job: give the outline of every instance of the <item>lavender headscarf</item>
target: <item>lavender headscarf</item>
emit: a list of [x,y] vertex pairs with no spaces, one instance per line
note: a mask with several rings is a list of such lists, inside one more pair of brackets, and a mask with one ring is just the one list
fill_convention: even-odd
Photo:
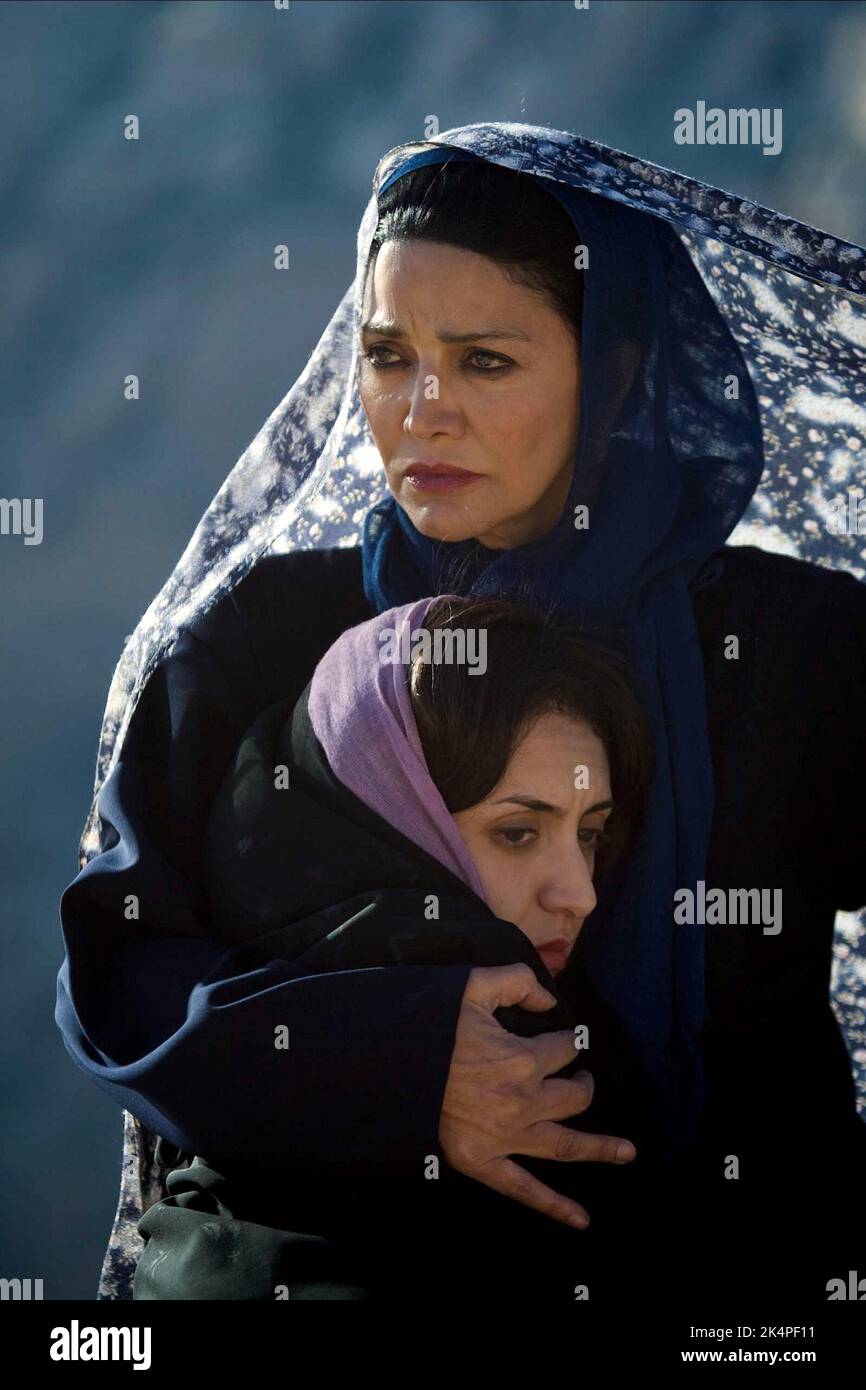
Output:
[[316,667],[310,687],[308,708],[312,727],[337,778],[383,819],[454,873],[490,907],[477,868],[427,768],[408,689],[408,668],[403,661],[382,660],[386,650],[379,635],[397,634],[391,647],[399,653],[411,646],[412,635],[423,625],[432,596],[387,610],[341,634]]

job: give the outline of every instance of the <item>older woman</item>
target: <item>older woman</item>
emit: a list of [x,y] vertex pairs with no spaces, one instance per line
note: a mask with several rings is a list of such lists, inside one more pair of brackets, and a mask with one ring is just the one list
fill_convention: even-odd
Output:
[[[421,1146],[470,1179],[488,1179],[497,1156],[586,1157],[588,1140],[567,1127],[537,1038],[531,1076],[505,1047],[485,1052],[491,1013],[521,998],[521,981],[438,964],[317,974],[264,964],[252,991],[225,1010],[210,975],[224,950],[213,938],[201,876],[201,844],[210,805],[244,727],[269,703],[299,694],[323,652],[347,626],[425,594],[512,592],[557,603],[572,623],[622,629],[651,719],[656,768],[639,845],[586,927],[586,966],[594,986],[627,1028],[643,1071],[657,1090],[670,1190],[658,1199],[657,1222],[696,1209],[739,1235],[707,1258],[734,1294],[748,1278],[736,1240],[760,1240],[771,1268],[749,1272],[815,1299],[860,1247],[862,1207],[826,1232],[800,1221],[804,1173],[819,1204],[833,1182],[854,1188],[866,1151],[844,1045],[827,997],[834,910],[864,903],[863,811],[850,766],[863,767],[862,699],[866,593],[852,578],[726,542],[763,471],[761,418],[743,354],[685,249],[667,222],[579,188],[566,136],[489,126],[389,162],[377,182],[376,218],[359,239],[351,368],[345,362],[348,305],[319,346],[317,396],[290,394],[266,441],[298,456],[309,544],[330,505],[357,503],[337,442],[322,450],[321,417],[337,418],[345,450],[366,431],[384,465],[389,495],[365,513],[363,547],[261,556],[261,530],[282,483],[262,440],[218,500],[198,543],[198,602],[190,605],[188,568],[150,614],[166,640],[132,642],[120,684],[123,745],[108,763],[97,809],[103,831],[62,904],[69,961],[61,972],[58,1019],[73,1057],[141,1123],[184,1151],[312,1167],[335,1182],[407,1172]],[[782,891],[784,930],[766,935],[760,921],[677,923],[674,895],[699,886]],[[299,1084],[286,1077],[280,1112],[260,1063],[257,1021],[278,1002],[285,1024],[309,1039],[310,1070]],[[566,1221],[580,1205],[513,1163],[501,1165],[492,1185],[544,1216]],[[493,129],[498,163],[483,159]],[[250,529],[233,526],[232,509],[242,509]],[[491,1116],[483,1137],[470,1117]]]

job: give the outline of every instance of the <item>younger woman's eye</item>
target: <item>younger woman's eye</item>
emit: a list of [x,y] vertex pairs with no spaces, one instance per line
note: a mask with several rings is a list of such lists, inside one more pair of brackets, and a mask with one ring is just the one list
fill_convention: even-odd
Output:
[[[587,828],[578,832],[578,837],[583,843],[588,845],[591,849],[596,850],[604,843],[607,837],[604,829],[591,829]],[[587,839],[582,837],[591,837]]]
[[508,847],[517,849],[526,848],[533,840],[514,839],[508,838],[513,836],[518,837],[528,836],[533,837],[536,833],[532,827],[506,827],[495,832],[496,837],[502,837]]

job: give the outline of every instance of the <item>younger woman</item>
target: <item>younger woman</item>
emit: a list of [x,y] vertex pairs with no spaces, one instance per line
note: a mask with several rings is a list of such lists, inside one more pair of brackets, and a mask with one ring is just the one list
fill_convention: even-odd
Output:
[[[544,1036],[538,1054],[546,1073],[573,1078],[574,1068],[591,1065],[593,1081],[563,1088],[562,1122],[611,1140],[587,1154],[613,1160],[620,1133],[636,1142],[639,1173],[653,1166],[652,1089],[635,1064],[628,1038],[580,970],[581,928],[596,904],[596,889],[627,850],[639,823],[651,759],[648,729],[625,666],[611,651],[563,630],[548,618],[499,598],[463,601],[448,597],[397,607],[345,632],[325,655],[297,704],[277,703],[258,717],[243,740],[213,809],[206,842],[206,878],[213,931],[228,944],[245,943],[246,991],[256,991],[256,969],[285,958],[313,974],[416,964],[494,966],[523,962],[556,1002],[539,1012],[500,1008],[497,1019],[518,1037]],[[570,1177],[576,1199],[592,1209],[593,1238],[551,1222],[442,1164],[419,1144],[414,1176],[389,1176],[384,1151],[381,1174],[335,1189],[317,1173],[271,1164],[267,1153],[252,1154],[243,1170],[212,1153],[169,1175],[169,1198],[150,1208],[138,1227],[147,1242],[134,1283],[138,1299],[427,1298],[453,1296],[464,1279],[478,1291],[476,1262],[454,1258],[460,1248],[482,1254],[486,1284],[507,1279],[509,1296],[574,1298],[575,1286],[592,1283],[595,1299],[616,1291],[598,1256],[632,1275],[633,1266],[620,1235],[636,1185],[629,1169],[576,1164]],[[309,1059],[303,1030],[265,1026],[260,1012],[262,1066],[274,1070],[273,1114],[280,1116],[280,1072],[302,1072]],[[533,1159],[531,1146],[514,1160],[540,1176],[554,1165]],[[439,1136],[446,1159],[449,1153],[448,1095]]]

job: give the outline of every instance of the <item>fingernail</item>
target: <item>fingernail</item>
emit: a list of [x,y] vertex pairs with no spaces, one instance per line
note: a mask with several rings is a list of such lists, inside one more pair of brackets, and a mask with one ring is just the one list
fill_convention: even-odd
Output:
[[580,1229],[586,1229],[589,1224],[587,1218],[576,1214],[574,1214],[568,1218],[568,1225]]
[[634,1158],[636,1154],[636,1150],[632,1144],[628,1143],[623,1143],[618,1146],[616,1153],[616,1161],[621,1162],[629,1161]]

